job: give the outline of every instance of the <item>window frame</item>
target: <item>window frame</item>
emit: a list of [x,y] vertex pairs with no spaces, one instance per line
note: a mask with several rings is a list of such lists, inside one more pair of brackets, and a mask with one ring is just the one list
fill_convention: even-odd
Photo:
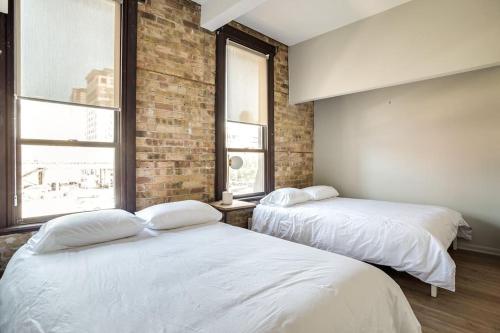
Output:
[[[2,51],[0,55],[0,97],[5,103],[0,110],[0,133],[5,136],[4,144],[0,144],[0,161],[6,161],[0,163],[0,235],[37,230],[44,222],[58,215],[35,218],[29,218],[22,224],[17,223],[17,218],[20,208],[15,206],[16,183],[20,182],[16,170],[16,157],[22,143],[20,139],[15,137],[19,130],[20,121],[17,121],[19,109],[15,107],[16,99],[14,98],[15,84],[15,0],[8,0],[8,14],[0,13],[0,47]],[[137,0],[125,0],[120,2],[121,6],[120,39],[120,49],[121,65],[119,69],[121,78],[120,87],[120,97],[121,112],[115,112],[115,140],[108,145],[115,148],[115,184],[120,184],[115,188],[117,200],[115,206],[134,213],[136,206],[135,170],[136,102],[137,15]],[[98,146],[99,144],[80,141],[76,143],[68,141],[68,146]],[[65,145],[65,140],[46,140],[50,144]],[[31,140],[23,139],[23,143]],[[39,143],[44,140],[35,140]]]
[[[268,145],[268,137],[267,133],[269,132],[267,126],[259,125],[253,125],[260,127],[260,133],[262,140],[262,148],[226,148],[225,153],[226,162],[229,160],[228,155],[231,153],[259,153],[264,155],[265,174],[264,177],[264,186],[266,182],[267,169],[266,162],[268,159],[268,154],[267,154],[269,150]],[[266,193],[266,189],[264,188],[264,192],[259,192],[251,193],[240,195],[234,195],[234,199],[255,200],[263,197]],[[235,123],[239,123],[235,121],[225,121],[225,125],[230,122]],[[226,178],[224,186],[226,186],[229,182]],[[226,171],[228,163],[226,163]],[[225,142],[225,144],[227,140],[227,136]],[[229,175],[226,173],[226,177]],[[227,129],[227,127],[224,128]]]
[[215,137],[216,149],[215,196],[216,200],[222,200],[222,193],[226,188],[228,172],[227,153],[231,151],[243,152],[251,150],[239,149],[228,149],[226,146],[226,47],[228,40],[268,56],[267,63],[267,103],[268,107],[267,118],[267,134],[263,138],[265,146],[264,157],[265,160],[264,193],[255,193],[244,195],[234,196],[238,199],[251,201],[256,200],[273,191],[275,186],[274,175],[274,63],[274,59],[276,52],[276,47],[257,38],[228,25],[226,25],[217,30],[216,35],[216,82],[215,105]]

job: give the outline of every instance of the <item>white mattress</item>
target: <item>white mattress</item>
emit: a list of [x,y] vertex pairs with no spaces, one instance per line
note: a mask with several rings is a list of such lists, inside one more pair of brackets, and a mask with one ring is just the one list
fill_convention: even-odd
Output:
[[399,286],[379,269],[355,260],[220,223],[215,223],[160,233],[145,232],[137,237],[74,250],[64,250],[50,254],[34,255],[25,248],[21,248],[11,260],[0,283],[0,331],[4,333],[24,332],[287,332],[420,332],[420,326]]
[[470,238],[471,234],[470,228],[459,213],[449,209],[441,207],[344,198],[333,198],[319,201],[312,201],[286,208],[258,205],[253,214],[252,230],[350,257],[375,264],[390,266],[399,271],[405,271],[425,282],[453,291],[455,290],[455,264],[447,250],[459,230],[459,236]]

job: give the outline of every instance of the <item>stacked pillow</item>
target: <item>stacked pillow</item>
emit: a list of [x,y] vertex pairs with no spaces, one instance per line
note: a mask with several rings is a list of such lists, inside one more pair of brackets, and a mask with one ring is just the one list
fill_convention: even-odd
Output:
[[60,217],[51,220],[44,224],[36,234],[28,241],[27,245],[29,249],[36,253],[42,253],[105,242],[128,237],[133,236],[137,234],[144,229],[143,221],[134,215],[121,209],[111,209],[73,214]]
[[[157,230],[165,230],[212,222],[221,221],[222,214],[208,204],[193,200],[182,201],[155,205],[139,211],[135,215],[120,209],[103,210],[73,214],[56,218],[44,224],[40,229],[28,242],[27,246],[35,253],[43,253],[100,243],[133,236],[138,234],[145,228]],[[289,188],[283,188],[272,192],[263,198],[260,203],[265,205],[287,207],[313,200],[321,200],[339,196],[338,192],[331,186],[312,186],[303,189]]]
[[287,207],[306,202],[310,200],[310,198],[308,194],[302,190],[295,188],[281,188],[270,193],[266,196],[260,200],[260,203],[265,205],[272,206]]
[[298,204],[313,200],[314,201],[322,200],[339,196],[338,190],[330,186],[318,185],[320,186],[312,186],[301,189],[293,188],[284,188],[276,190],[272,192],[259,201],[260,203],[268,206],[289,207]]
[[211,206],[203,202],[191,200],[160,204],[146,208],[136,213],[136,215],[145,221],[145,226],[148,228],[157,230],[166,229],[170,229],[211,222],[216,222],[222,220],[222,213],[221,213]]
[[334,187],[330,186],[320,185],[315,186],[307,187],[303,189],[302,190],[307,193],[311,200],[317,201],[318,200],[322,200],[334,197],[338,197],[339,193]]
[[67,215],[53,219],[43,225],[40,229],[27,243],[28,248],[35,253],[43,253],[107,242],[136,235],[146,227],[154,230],[170,229],[205,223],[220,221],[222,217],[221,213],[209,205],[198,201],[188,200],[178,202],[159,204],[139,211],[135,215],[120,209],[101,210]]

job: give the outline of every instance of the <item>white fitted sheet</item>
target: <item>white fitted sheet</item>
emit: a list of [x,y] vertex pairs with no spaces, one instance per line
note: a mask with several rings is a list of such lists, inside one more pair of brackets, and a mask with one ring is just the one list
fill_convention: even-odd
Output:
[[21,332],[270,332],[420,332],[420,326],[399,286],[379,269],[353,259],[219,223],[214,223],[163,232],[145,231],[136,237],[93,246],[38,255],[34,255],[24,247],[17,252],[10,262],[0,283],[0,331],[4,333]]
[[390,266],[399,271],[405,271],[425,282],[453,291],[455,290],[455,263],[446,250],[457,235],[471,239],[471,229],[458,212],[442,207],[345,198],[332,198],[327,200],[312,201],[286,208],[258,205],[253,214],[252,230],[350,257],[375,264]]

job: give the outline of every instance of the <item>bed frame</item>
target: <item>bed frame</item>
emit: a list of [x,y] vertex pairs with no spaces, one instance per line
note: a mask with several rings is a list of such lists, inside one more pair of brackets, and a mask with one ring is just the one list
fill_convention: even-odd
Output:
[[[433,285],[431,285],[431,297],[437,297],[438,291],[438,287]],[[458,248],[458,237],[457,237],[453,240],[452,245],[453,250],[457,250]]]

